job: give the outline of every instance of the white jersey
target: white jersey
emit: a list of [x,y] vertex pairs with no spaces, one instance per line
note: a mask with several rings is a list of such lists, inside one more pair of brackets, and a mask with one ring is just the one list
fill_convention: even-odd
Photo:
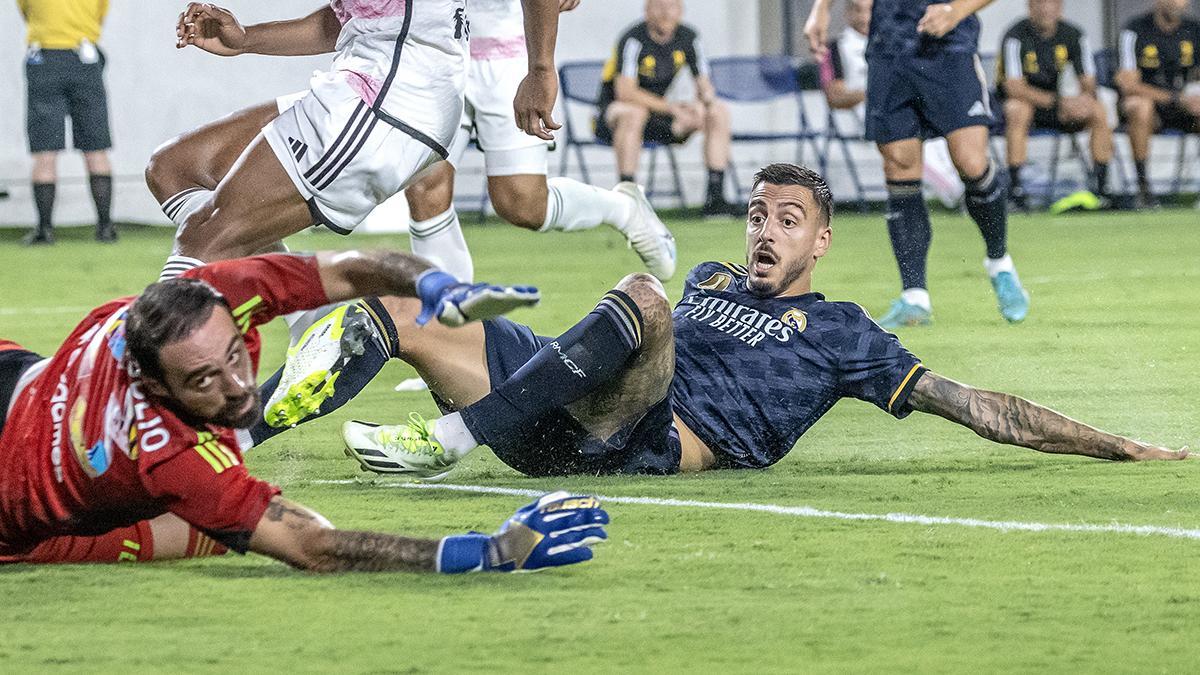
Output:
[[472,60],[492,60],[510,58],[526,58],[526,50],[522,5],[521,0],[470,0],[469,13],[471,33],[470,54]]
[[426,135],[444,147],[449,145],[459,121],[459,108],[465,85],[468,32],[465,0],[332,0],[330,5],[342,25],[332,70],[342,72],[347,82],[371,108]]

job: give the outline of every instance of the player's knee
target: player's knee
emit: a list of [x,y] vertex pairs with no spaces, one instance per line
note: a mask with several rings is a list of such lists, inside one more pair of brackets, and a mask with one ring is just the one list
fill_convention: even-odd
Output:
[[644,127],[648,120],[650,115],[649,109],[645,107],[631,104],[622,104],[620,107],[612,111],[613,128],[624,127]]
[[648,326],[656,325],[670,316],[670,308],[665,290],[661,282],[649,273],[640,272],[628,275],[619,282],[616,288],[630,297],[638,307],[643,317],[643,322]]
[[206,204],[189,216],[177,233],[176,239],[177,253],[209,262],[217,260],[239,257],[239,253],[232,250],[232,229],[229,220],[218,215],[210,197]]
[[151,192],[159,202],[163,202],[178,192],[176,188],[181,167],[176,148],[178,139],[173,139],[164,143],[154,150],[146,166],[144,174],[146,183]]
[[728,106],[725,102],[718,99],[715,99],[705,107],[705,118],[708,123],[715,125],[729,125],[731,114]]
[[526,194],[510,190],[489,191],[492,204],[498,216],[507,222],[525,229],[537,230],[543,226],[545,219],[545,200],[530,200]]
[[453,200],[454,175],[453,170],[447,171],[436,169],[425,175],[419,180],[406,188],[405,193],[410,209],[411,219],[419,221],[435,217],[443,213],[451,207]]
[[1130,122],[1139,123],[1148,123],[1152,117],[1153,111],[1153,105],[1149,99],[1142,97],[1129,97],[1122,103]]
[[1011,99],[1006,101],[1004,105],[1005,119],[1007,124],[1020,127],[1024,127],[1028,126],[1033,116],[1033,109],[1031,105],[1024,101]]

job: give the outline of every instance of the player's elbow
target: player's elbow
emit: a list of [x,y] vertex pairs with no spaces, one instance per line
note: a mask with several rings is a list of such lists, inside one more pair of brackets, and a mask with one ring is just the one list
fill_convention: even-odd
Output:
[[329,528],[307,528],[298,535],[297,554],[284,561],[294,568],[302,571],[314,573],[332,573],[340,570],[336,557],[336,530]]

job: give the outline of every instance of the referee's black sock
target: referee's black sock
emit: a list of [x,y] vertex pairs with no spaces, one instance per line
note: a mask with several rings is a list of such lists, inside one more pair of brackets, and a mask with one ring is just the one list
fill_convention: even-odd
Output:
[[93,174],[89,176],[90,189],[97,213],[97,223],[99,227],[107,227],[111,222],[111,205],[113,186],[112,175]]
[[54,182],[44,183],[33,182],[33,191],[34,199],[38,216],[38,230],[44,232],[49,231],[52,227],[52,214],[55,200],[56,186]]
[[968,213],[977,225],[985,241],[987,257],[994,260],[1004,257],[1006,252],[1007,207],[1004,182],[994,163],[989,161],[988,165],[983,174],[974,178],[962,177],[966,187],[965,202]]
[[636,182],[636,177],[632,174],[619,174],[619,182]]
[[706,203],[713,204],[718,204],[724,202],[724,193],[725,171],[722,169],[713,169],[709,168],[707,174],[707,180]]
[[926,288],[926,266],[932,235],[928,211],[922,193],[920,180],[905,181],[887,181],[887,205],[886,222],[893,249],[899,268],[904,289]]
[[463,422],[479,444],[488,444],[531,429],[544,416],[595,391],[621,373],[626,362],[640,346],[644,328],[641,312],[629,296],[617,289],[608,292],[592,312],[554,341],[543,347],[515,373],[482,399],[460,411]]
[[1108,183],[1108,172],[1109,166],[1107,162],[1094,162],[1092,173],[1092,189],[1093,193],[1099,196],[1106,196],[1108,191],[1107,189]]
[[1145,161],[1134,161],[1138,187],[1139,191],[1146,193],[1150,192],[1149,180],[1146,163]]
[[1015,191],[1019,190],[1021,187],[1021,183],[1020,172],[1022,167],[1019,165],[1010,165],[1008,168],[1009,186],[1010,190]]

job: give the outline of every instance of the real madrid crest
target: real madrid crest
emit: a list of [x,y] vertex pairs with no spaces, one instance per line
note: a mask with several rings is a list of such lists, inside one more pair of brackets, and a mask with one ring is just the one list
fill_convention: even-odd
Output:
[[807,317],[804,312],[796,308],[792,308],[783,314],[780,319],[782,323],[793,328],[798,333],[803,332],[807,325]]

